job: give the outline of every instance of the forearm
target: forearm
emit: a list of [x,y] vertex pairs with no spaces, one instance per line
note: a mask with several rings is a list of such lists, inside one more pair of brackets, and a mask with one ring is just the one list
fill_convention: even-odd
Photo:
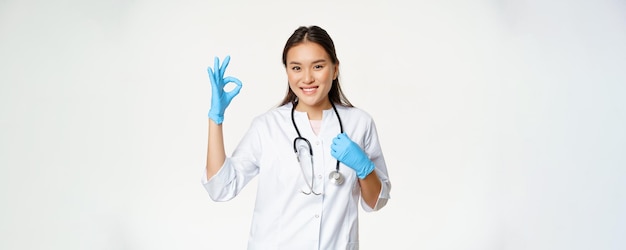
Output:
[[218,172],[221,167],[226,159],[224,143],[222,125],[216,124],[213,120],[209,119],[208,132],[207,158],[206,165],[207,179],[209,179]]
[[366,204],[372,208],[375,208],[382,187],[380,186],[382,185],[375,171],[374,170],[363,179],[359,179],[359,183],[361,188],[361,195]]

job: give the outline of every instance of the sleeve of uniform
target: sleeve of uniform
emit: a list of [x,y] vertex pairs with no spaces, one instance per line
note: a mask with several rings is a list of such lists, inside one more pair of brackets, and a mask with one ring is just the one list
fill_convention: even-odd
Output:
[[217,201],[228,201],[235,197],[246,185],[253,178],[259,173],[259,163],[261,145],[259,135],[259,120],[255,119],[245,135],[235,149],[231,157],[227,157],[223,165],[216,174],[207,180],[206,173],[206,169],[204,169],[203,178],[201,179],[202,183],[212,200]]
[[377,200],[376,204],[373,208],[368,206],[361,198],[361,205],[365,212],[369,212],[376,211],[380,209],[385,206],[390,198],[391,183],[389,179],[386,165],[384,157],[381,146],[379,140],[377,131],[376,126],[373,120],[370,120],[370,125],[367,131],[364,140],[364,149],[366,153],[374,163],[375,167],[374,171],[375,171],[377,175],[381,182],[381,190]]

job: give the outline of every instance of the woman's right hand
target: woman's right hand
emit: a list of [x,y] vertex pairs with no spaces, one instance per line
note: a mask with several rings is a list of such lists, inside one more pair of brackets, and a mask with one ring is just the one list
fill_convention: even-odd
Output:
[[[230,60],[230,56],[226,56],[221,66],[220,66],[218,57],[215,57],[214,62],[214,68],[208,67],[208,72],[212,87],[211,106],[208,115],[209,118],[219,125],[223,122],[225,109],[226,109],[234,97],[240,92],[242,85],[241,81],[239,79],[229,76],[224,78],[224,74]],[[233,82],[236,86],[231,91],[227,92],[223,89],[227,84]]]

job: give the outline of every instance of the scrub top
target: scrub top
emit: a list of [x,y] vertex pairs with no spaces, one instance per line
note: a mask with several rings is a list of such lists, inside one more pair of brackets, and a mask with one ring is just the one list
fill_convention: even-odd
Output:
[[[310,141],[313,152],[313,170],[308,159],[300,164],[294,152],[294,140],[297,134],[291,119],[292,103],[271,110],[254,118],[249,129],[235,149],[231,157],[228,157],[221,168],[211,179],[207,180],[205,173],[202,182],[213,201],[228,201],[236,196],[252,178],[258,177],[256,198],[248,245],[248,249],[358,249],[358,203],[367,212],[375,211],[385,206],[390,196],[391,185],[374,121],[369,114],[358,108],[336,105],[345,132],[351,140],[358,144],[375,164],[375,171],[383,185],[375,207],[370,207],[361,199],[359,183],[355,171],[346,165],[340,164],[340,172],[346,177],[342,186],[331,183],[328,177],[331,172],[336,170],[336,159],[331,156],[330,149],[333,140],[340,132],[339,121],[333,109],[323,111],[322,123],[318,136],[313,132],[306,112],[295,111],[294,119],[302,136]],[[302,190],[308,193],[311,189],[320,195],[305,195]]]

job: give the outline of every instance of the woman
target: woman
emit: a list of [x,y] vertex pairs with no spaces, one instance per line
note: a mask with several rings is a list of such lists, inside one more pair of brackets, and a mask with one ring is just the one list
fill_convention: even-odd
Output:
[[[230,59],[226,57],[222,65],[216,57],[214,69],[208,69],[212,85],[212,98],[210,111],[206,174],[202,182],[213,201],[226,201],[235,197],[253,177],[258,176],[257,195],[248,245],[248,249],[358,249],[358,203],[367,212],[379,210],[387,203],[391,186],[374,122],[369,114],[353,106],[344,95],[339,84],[339,64],[333,41],[324,29],[315,26],[297,28],[285,45],[282,58],[288,78],[287,94],[279,106],[255,118],[247,132],[230,157],[226,157],[224,146],[222,124],[226,107],[239,92],[243,84],[236,78],[223,76]],[[224,92],[224,85],[232,82],[237,86],[229,92]]]

